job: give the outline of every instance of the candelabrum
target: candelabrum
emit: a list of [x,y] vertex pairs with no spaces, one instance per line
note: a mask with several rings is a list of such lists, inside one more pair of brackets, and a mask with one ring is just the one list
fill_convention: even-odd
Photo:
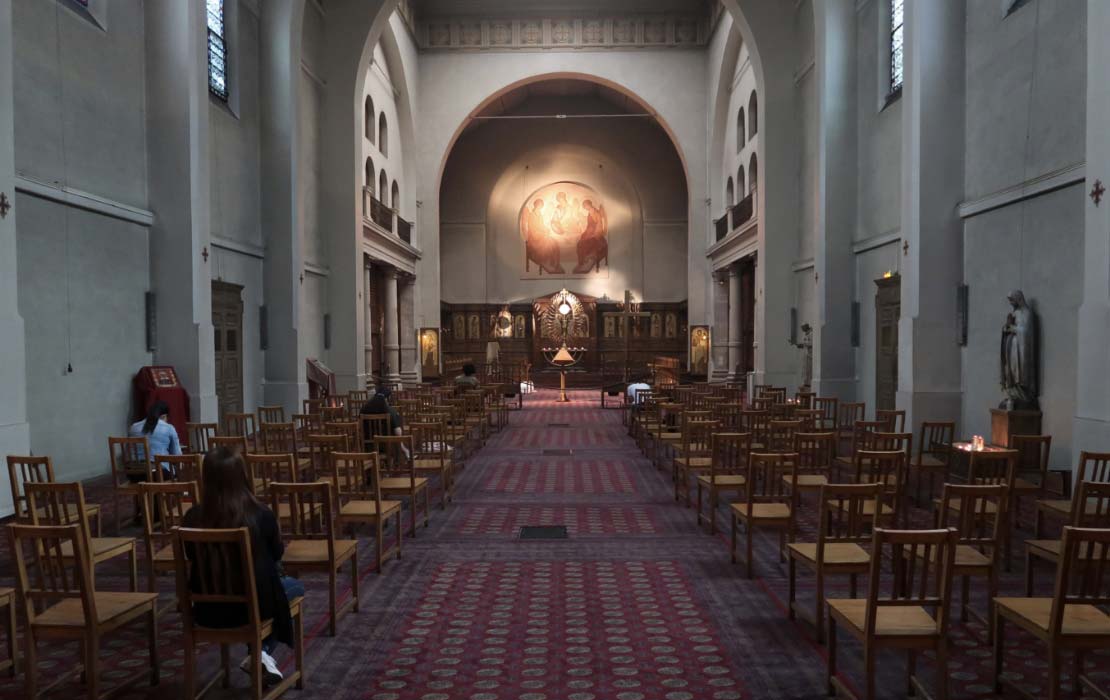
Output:
[[547,362],[560,369],[560,395],[557,402],[569,402],[566,392],[566,370],[580,363],[588,348],[582,347],[568,347],[565,342],[559,348],[541,348]]

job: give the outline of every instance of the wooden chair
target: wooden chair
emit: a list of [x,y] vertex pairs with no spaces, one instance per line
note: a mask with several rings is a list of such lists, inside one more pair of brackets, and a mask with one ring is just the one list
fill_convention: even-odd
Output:
[[799,408],[794,413],[795,419],[801,421],[802,425],[801,431],[805,432],[819,432],[818,426],[821,425],[821,411],[818,409],[811,409]]
[[8,671],[9,676],[14,678],[16,674],[18,661],[17,649],[16,594],[15,588],[5,587],[0,587],[0,609],[7,609],[4,618],[4,625],[6,637],[6,643],[8,655],[6,659],[0,662],[0,671]]
[[348,420],[357,420],[361,407],[370,399],[370,394],[368,390],[350,390],[347,395],[346,406],[348,410]]
[[712,459],[711,446],[713,434],[721,430],[721,421],[705,419],[688,420],[682,430],[682,445],[676,448],[672,462],[673,469],[674,497],[676,501],[683,500],[686,506],[691,506],[690,487],[691,476],[695,479],[704,472],[711,470]]
[[291,418],[294,425],[297,436],[302,438],[309,434],[323,434],[323,424],[321,414],[315,414],[305,413],[303,414],[293,414]]
[[325,423],[340,421],[344,420],[347,416],[347,412],[345,406],[339,405],[325,405],[320,410],[321,420]]
[[802,391],[800,390],[795,392],[795,402],[798,407],[802,409],[812,409],[816,398],[816,393],[811,391]]
[[702,526],[702,490],[707,491],[709,510],[708,518],[710,534],[715,534],[717,529],[717,512],[720,494],[725,493],[735,493],[739,495],[745,491],[752,437],[750,433],[712,433],[711,438],[711,454],[709,474],[700,474],[696,479],[697,499],[697,525]]
[[1047,693],[1048,700],[1060,698],[1061,651],[1070,650],[1074,652],[1073,688],[1077,695],[1085,687],[1097,696],[1106,697],[1097,682],[1084,675],[1084,658],[1088,651],[1110,649],[1110,615],[1105,611],[1110,602],[1110,530],[1066,526],[1063,532],[1061,552],[1053,598],[1021,598],[999,597],[994,599],[995,624],[994,641],[995,689],[999,693],[1004,682],[1010,682],[1003,677],[1004,625],[1008,621],[1032,634],[1047,646],[1049,685]]
[[219,429],[217,423],[186,423],[186,433],[188,442],[188,446],[183,446],[183,451],[202,454],[207,453],[210,448],[210,439],[218,435]]
[[797,474],[782,474],[782,481],[801,491],[809,491],[816,490],[829,483],[836,449],[836,435],[832,432],[799,432],[795,433],[793,450],[798,456]]
[[[952,529],[902,531],[877,528],[873,534],[868,595],[866,599],[828,598],[828,646],[827,669],[828,694],[852,694],[837,676],[837,629],[842,628],[863,644],[865,684],[863,700],[875,699],[875,680],[878,652],[885,647],[907,651],[907,695],[928,694],[915,676],[916,655],[927,650],[935,652],[938,686],[937,698],[947,699],[948,672],[947,668],[948,648],[947,635],[952,575],[957,535]],[[882,594],[882,563],[885,557],[895,562],[907,562],[891,584],[891,594]]]
[[154,460],[163,470],[163,481],[184,482],[196,482],[199,488],[203,483],[203,454],[184,454],[182,455],[155,455]]
[[840,444],[847,443],[851,444],[855,438],[857,422],[865,420],[865,412],[866,404],[862,402],[844,402],[839,405],[836,420],[836,430]]
[[765,449],[768,441],[770,415],[769,411],[759,410],[743,410],[740,417],[740,432],[750,433],[752,437],[752,449],[759,451]]
[[[967,483],[982,485],[1003,485],[1006,489],[1008,503],[1016,469],[1017,455],[1016,450],[997,450],[993,451],[970,451],[969,456],[969,467]],[[1004,514],[1000,535],[1004,548],[1003,563],[1006,571],[1010,571],[1010,564],[1012,557],[1012,528],[1013,514],[1007,510]],[[988,513],[993,513],[996,505],[988,501],[985,506]],[[959,508],[959,501],[950,504],[950,508]],[[939,499],[934,501],[934,508],[939,510]]]
[[1014,481],[1011,486],[1010,510],[1013,515],[1015,524],[1021,523],[1021,499],[1025,497],[1046,498],[1050,495],[1047,490],[1049,475],[1049,461],[1052,437],[1048,435],[1013,435],[1010,439],[1010,448],[1017,451]]
[[[157,649],[157,594],[144,592],[98,592],[93,584],[86,526],[80,522],[68,525],[33,525],[15,524],[8,527],[16,566],[17,587],[27,623],[24,644],[25,696],[32,700],[50,691],[78,674],[82,674],[88,699],[97,699],[102,696],[99,669],[101,642],[104,636],[137,619],[146,619],[150,667],[141,669],[126,677],[110,692],[116,692],[147,674],[151,686],[159,683],[159,663]],[[82,651],[83,665],[62,674],[40,691],[38,684],[38,645],[40,641],[54,644],[77,640]]]
[[[854,456],[858,450],[869,450],[880,449],[874,445],[875,434],[885,430],[886,424],[882,421],[872,421],[858,420],[854,424],[851,436],[850,447],[846,452],[838,449],[842,454],[834,460],[834,470],[843,470],[850,471],[854,466]],[[838,434],[839,439],[843,442],[843,435]]]
[[882,484],[881,498],[877,501],[865,504],[864,513],[871,516],[873,509],[880,524],[885,527],[898,527],[903,509],[903,489],[905,466],[905,452],[901,450],[886,451],[878,450],[859,450],[855,456],[855,472],[854,483],[861,484],[877,483]]
[[869,515],[864,513],[867,503],[873,503],[881,497],[882,484],[829,484],[820,486],[817,542],[794,542],[787,545],[789,568],[789,582],[788,617],[793,621],[802,610],[796,599],[796,568],[799,563],[816,574],[815,612],[812,621],[819,642],[825,642],[825,577],[829,575],[849,575],[850,597],[855,598],[857,594],[857,576],[869,572],[870,564],[869,547],[878,522],[873,506]]
[[[1099,452],[1081,451],[1075,479],[1076,484],[1083,481],[1110,482],[1110,452]],[[1036,503],[1037,508],[1034,532],[1035,538],[1040,538],[1043,528],[1044,519],[1047,514],[1066,521],[1070,521],[1078,502],[1076,498],[1079,490],[1075,490],[1069,497],[1058,499],[1039,499]]]
[[[137,591],[137,554],[135,537],[91,537],[87,519],[77,514],[86,512],[82,485],[78,482],[24,483],[25,494],[32,524],[36,526],[59,526],[78,525],[85,537],[85,552],[92,566],[119,556],[126,556],[129,562],[130,590]],[[73,550],[63,547],[61,557],[75,557]],[[94,572],[90,569],[89,581],[94,583]]]
[[[15,518],[18,523],[32,523],[30,514],[27,510],[26,501],[21,485],[25,483],[53,483],[55,479],[51,457],[19,456],[8,455],[6,459]],[[86,504],[86,518],[95,522],[95,535],[99,537],[101,533],[101,507],[97,504]]]
[[[352,610],[359,611],[359,576],[357,550],[358,541],[354,539],[336,539],[332,485],[325,482],[303,483],[283,483],[275,482],[270,485],[269,493],[273,510],[276,514],[282,506],[290,515],[282,533],[287,538],[282,559],[284,569],[296,577],[301,572],[325,573],[328,577],[329,605],[329,634],[334,637],[339,619]],[[342,568],[350,564],[351,597],[338,607],[337,579]]]
[[121,518],[120,496],[131,496],[135,502],[135,516],[139,517],[138,491],[137,483],[141,481],[161,481],[161,470],[155,468],[146,437],[108,437],[108,443],[112,475],[115,528],[114,532],[119,535]]
[[983,485],[979,484],[957,485],[947,483],[943,485],[938,525],[955,529],[958,535],[952,574],[962,580],[961,621],[966,623],[970,613],[988,629],[988,644],[993,630],[989,609],[986,617],[977,614],[970,604],[970,576],[984,577],[987,581],[988,601],[993,600],[998,591],[998,567],[1000,556],[1000,539],[1007,521],[1007,488],[1001,484]]
[[[183,526],[185,513],[192,507],[200,502],[200,486],[194,481],[183,482],[154,483],[148,482],[139,485],[143,510],[143,527],[147,574],[147,591],[158,594],[157,577],[159,573],[174,572],[175,567],[173,542],[176,528]],[[172,605],[159,610],[159,615],[168,610]]]
[[916,455],[910,464],[908,477],[916,481],[915,499],[920,506],[921,502],[921,487],[925,476],[929,476],[929,491],[927,497],[931,500],[935,489],[934,482],[938,475],[942,484],[947,481],[952,465],[952,446],[955,427],[955,422],[922,422]]
[[771,420],[768,424],[768,435],[764,451],[786,453],[793,452],[796,434],[802,430],[802,421],[789,419],[787,420]]
[[[258,406],[257,411],[260,424],[271,423],[286,423],[285,411],[283,406],[270,405],[272,406]],[[306,410],[305,413],[313,412]]]
[[814,425],[814,429],[821,432],[836,430],[839,411],[839,399],[835,398],[826,398],[818,397],[814,399],[813,406],[816,410],[820,411],[820,422]]
[[243,437],[246,441],[248,451],[253,452],[259,450],[258,437],[258,430],[254,413],[227,413],[225,417],[226,430],[224,435],[228,436]]
[[428,477],[418,477],[412,457],[413,449],[412,435],[400,436],[374,436],[373,441],[374,451],[380,455],[381,480],[380,485],[382,494],[386,497],[409,497],[411,535],[415,537],[417,530],[417,514],[420,495],[423,494],[423,516],[424,528],[428,527],[430,520],[430,493]]
[[[1070,526],[1080,528],[1110,528],[1110,483],[1083,481],[1078,485],[1076,502],[1085,504],[1085,508],[1072,510]],[[1032,539],[1026,541],[1026,597],[1033,597],[1034,564],[1040,561],[1047,562],[1054,567],[1058,565],[1062,547],[1062,540],[1050,540]]]
[[360,421],[355,420],[353,421],[338,421],[328,422],[324,424],[325,434],[334,435],[343,435],[346,439],[346,449],[353,450],[364,443],[364,437],[362,433],[362,425]]
[[[353,532],[354,526],[369,525],[376,529],[376,570],[380,574],[385,560],[395,554],[399,560],[402,555],[402,502],[383,499],[381,484],[380,455],[376,453],[333,453],[329,469],[335,487],[333,491],[336,501],[336,513],[340,530]],[[387,521],[391,516],[395,518],[396,543],[390,549],[385,548],[384,529]]]
[[439,475],[441,488],[441,509],[445,510],[448,501],[453,498],[454,486],[453,466],[448,451],[446,428],[443,420],[435,421],[413,421],[408,424],[407,429],[412,438],[412,458],[417,474]]
[[884,432],[901,433],[905,432],[906,410],[882,409],[878,409],[875,416],[876,420],[885,424]]
[[320,480],[330,472],[331,455],[336,452],[346,452],[352,449],[356,449],[356,446],[349,446],[346,435],[326,434],[314,434],[306,437],[304,441],[309,453],[309,470],[311,480]]
[[[261,452],[269,454],[288,454],[296,456],[296,473],[292,481],[298,481],[304,473],[311,470],[312,462],[311,452],[298,440],[298,429],[295,422],[285,423],[265,423],[261,424],[259,446]],[[322,427],[315,434],[324,434]]]
[[738,524],[742,522],[745,526],[746,542],[745,553],[746,576],[751,579],[753,570],[753,543],[754,531],[758,528],[778,529],[780,533],[779,555],[782,560],[786,542],[793,540],[793,523],[791,501],[777,476],[789,463],[796,473],[797,455],[790,453],[768,453],[750,452],[745,477],[745,494],[743,500],[731,504],[731,561],[736,564],[736,548],[738,536]]
[[302,400],[302,413],[319,415],[322,409],[327,403],[326,399],[320,398],[316,399],[306,399]]
[[[293,623],[295,669],[263,694],[261,644],[272,632],[272,620],[261,620],[254,573],[250,532],[246,527],[235,529],[208,529],[178,528],[174,541],[178,598],[182,609],[184,654],[184,698],[199,698],[222,679],[224,688],[230,687],[230,644],[248,644],[251,649],[250,673],[253,699],[271,700],[280,696],[292,685],[303,689],[304,668],[302,596],[288,602]],[[238,627],[214,628],[199,625],[194,618],[194,606],[203,604],[242,605],[246,612],[246,623]],[[221,649],[221,670],[197,694],[197,644],[219,644]]]

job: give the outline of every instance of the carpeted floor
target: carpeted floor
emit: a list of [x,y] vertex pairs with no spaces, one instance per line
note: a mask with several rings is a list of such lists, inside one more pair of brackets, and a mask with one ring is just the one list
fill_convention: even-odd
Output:
[[[685,700],[824,697],[824,652],[805,623],[786,620],[786,565],[778,563],[776,536],[759,533],[755,580],[744,579],[741,566],[730,564],[725,536],[710,536],[695,526],[693,511],[674,502],[669,475],[653,468],[628,437],[617,410],[600,410],[596,391],[572,392],[572,404],[556,404],[554,390],[526,396],[524,410],[512,412],[510,424],[469,460],[459,476],[457,498],[445,511],[433,510],[431,526],[405,542],[404,559],[387,563],[382,574],[372,571],[372,540],[361,542],[362,610],[342,620],[337,638],[325,637],[326,591],[320,577],[308,577],[306,690],[289,692],[286,697],[382,700]],[[981,624],[953,622],[950,697],[983,697],[991,692],[991,655]],[[156,689],[137,685],[126,697],[178,697],[181,666],[179,616],[169,612],[160,622],[162,684]],[[1026,635],[1014,633],[1007,646],[1007,674],[1036,695],[1044,695],[1045,649]],[[108,637],[102,653],[107,684],[146,662],[145,642],[140,627]],[[880,666],[880,697],[904,697],[904,657],[884,654]],[[75,644],[43,647],[39,671],[48,677],[77,664]],[[842,636],[841,666],[846,684],[859,687],[860,647]],[[520,541],[522,525],[567,525],[569,540]],[[110,561],[97,568],[101,588],[123,588],[126,568]],[[1110,690],[1110,650],[1100,651],[1087,662]],[[1002,579],[1002,593],[1019,594],[1024,588],[1018,561]],[[11,585],[11,560],[6,539],[0,552],[0,584]],[[88,500],[110,504],[110,493],[103,481],[88,485]],[[21,697],[21,679],[0,679],[0,698]],[[236,670],[233,690],[214,692],[213,697],[245,696],[246,676]],[[814,579],[805,572],[799,576],[800,598],[811,600]],[[928,657],[918,662],[918,673],[932,686],[935,674]],[[974,606],[986,610],[982,582],[973,581]],[[803,509],[803,532],[813,530],[814,503]],[[82,688],[73,682],[57,690],[56,697],[76,697]],[[1038,589],[1048,595],[1052,579],[1047,570],[1038,575]],[[216,667],[211,651],[200,666],[208,673]],[[168,577],[160,583],[166,602],[173,593]],[[927,514],[919,510],[913,520],[924,522]]]

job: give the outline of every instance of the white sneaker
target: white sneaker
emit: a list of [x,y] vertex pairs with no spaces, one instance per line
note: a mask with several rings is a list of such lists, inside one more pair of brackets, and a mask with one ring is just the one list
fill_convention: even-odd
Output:
[[[263,669],[262,673],[263,685],[270,686],[282,681],[283,677],[275,661],[271,655],[263,651],[261,655],[262,665]],[[252,657],[249,655],[240,663],[239,668],[247,674],[251,674],[251,667]]]

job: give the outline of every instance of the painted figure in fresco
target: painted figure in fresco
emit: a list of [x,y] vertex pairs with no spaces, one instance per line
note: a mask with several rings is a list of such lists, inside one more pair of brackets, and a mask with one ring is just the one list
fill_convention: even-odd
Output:
[[550,274],[561,274],[565,272],[560,263],[560,254],[558,245],[549,232],[543,218],[544,199],[538,197],[533,203],[531,209],[527,209],[522,216],[522,227],[525,238],[526,252],[526,271],[529,271],[529,262],[535,262],[539,267],[541,271]]
[[587,220],[585,229],[577,243],[577,265],[573,271],[576,274],[586,274],[593,268],[599,273],[602,259],[608,264],[607,223],[604,210],[601,206],[595,206],[591,200],[584,200],[583,206],[587,213]]
[[691,373],[695,375],[703,375],[707,373],[708,365],[708,333],[706,329],[698,327],[694,329],[692,333],[691,350]]

